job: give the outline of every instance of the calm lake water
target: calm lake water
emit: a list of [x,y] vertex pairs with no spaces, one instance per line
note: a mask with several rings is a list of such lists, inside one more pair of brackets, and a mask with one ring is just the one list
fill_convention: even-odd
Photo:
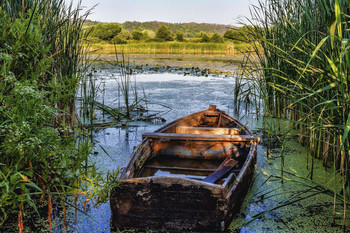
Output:
[[[132,75],[132,82],[136,81],[139,98],[145,93],[148,103],[148,109],[162,111],[161,116],[166,119],[166,123],[159,123],[131,122],[127,128],[108,128],[94,133],[95,147],[92,157],[100,171],[104,171],[120,168],[126,165],[135,147],[141,142],[142,134],[146,132],[152,132],[163,125],[188,114],[206,109],[210,105],[214,104],[220,109],[233,116],[233,92],[235,79],[231,77],[210,76],[206,77],[187,76],[170,73],[160,73],[144,74]],[[305,186],[289,181],[282,185],[280,179],[271,177],[272,174],[280,175],[280,149],[274,149],[268,159],[266,155],[266,148],[261,144],[258,149],[258,163],[255,181],[252,188],[249,192],[241,212],[231,226],[231,231],[238,232],[327,232],[343,231],[340,227],[331,227],[332,217],[332,197],[324,194],[315,195],[311,187]],[[88,203],[86,214],[78,212],[77,224],[74,224],[74,208],[69,208],[66,224],[68,232],[110,232],[110,213],[109,202],[93,209]],[[309,172],[306,168],[307,150],[303,149],[298,143],[291,142],[286,145],[285,153],[286,153],[285,170],[306,178]],[[118,87],[116,70],[110,67],[108,72],[100,69],[95,75],[105,90],[104,96],[99,96],[100,99],[104,98],[105,104],[114,107],[118,107]],[[269,212],[246,226],[241,227],[243,222],[252,220],[253,216],[282,204],[289,200],[295,200],[301,197],[306,199]],[[254,131],[259,128],[260,122],[253,117],[255,113],[251,111],[251,115],[246,115],[240,120]],[[321,163],[316,162],[315,166],[318,170],[315,176],[323,177],[316,182],[323,183],[327,177],[330,181],[333,176],[331,172],[326,172],[321,167]],[[54,232],[61,232],[63,228],[62,219],[59,215],[55,220]],[[83,200],[80,200],[79,208],[83,210]],[[337,215],[337,222],[341,220],[341,215]],[[283,128],[287,123],[281,122]],[[108,156],[104,151],[108,151]],[[305,198],[312,194],[309,198]],[[342,211],[341,207],[338,211]]]

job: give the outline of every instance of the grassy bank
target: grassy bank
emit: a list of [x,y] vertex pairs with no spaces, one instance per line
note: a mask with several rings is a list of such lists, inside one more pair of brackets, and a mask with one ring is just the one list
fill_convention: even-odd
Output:
[[198,54],[211,55],[229,55],[240,54],[240,51],[249,49],[251,46],[245,43],[238,44],[228,43],[202,43],[180,42],[144,42],[136,43],[135,42],[123,45],[119,44],[115,45],[106,43],[97,43],[91,44],[91,50],[98,54],[115,54],[115,47],[118,51],[122,51],[126,54],[189,54],[194,55]]

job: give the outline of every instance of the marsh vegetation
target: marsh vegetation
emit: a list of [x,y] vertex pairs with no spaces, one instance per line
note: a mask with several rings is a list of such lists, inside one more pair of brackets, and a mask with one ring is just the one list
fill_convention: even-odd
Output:
[[[88,12],[84,15],[80,15],[79,7],[66,6],[63,0],[31,1],[9,1],[1,1],[0,8],[0,75],[1,81],[0,101],[1,105],[0,114],[1,121],[0,152],[0,227],[5,227],[7,222],[16,219],[19,233],[23,231],[26,218],[25,213],[29,209],[35,214],[37,218],[46,217],[51,231],[52,224],[53,202],[58,203],[63,209],[64,214],[69,204],[66,200],[67,196],[75,196],[75,204],[81,194],[85,195],[86,202],[95,198],[95,204],[108,198],[106,190],[109,185],[115,185],[117,172],[111,171],[105,176],[98,172],[89,159],[92,146],[89,141],[89,137],[86,131],[77,127],[76,92],[86,68],[84,48],[81,43],[86,39],[82,29],[83,24]],[[46,213],[37,207],[45,202]]]
[[[238,54],[240,50],[248,48],[248,42],[247,38],[253,39],[248,32],[253,29],[249,26],[245,26],[238,28],[229,28],[229,26],[217,25],[218,29],[209,24],[205,24],[201,27],[196,24],[188,24],[192,27],[187,26],[181,27],[177,24],[161,24],[157,22],[148,22],[135,25],[136,21],[130,25],[126,21],[124,24],[110,23],[96,23],[93,25],[85,26],[86,33],[91,44],[91,51],[104,54],[107,53],[114,53],[113,46],[117,45],[119,51],[123,51],[127,54],[214,54],[231,55]],[[155,24],[159,28],[153,28]],[[123,26],[130,28],[126,30]],[[177,25],[181,28],[177,29]]]
[[[273,0],[266,2],[260,0],[258,5],[252,8],[252,23],[254,27],[250,34],[259,42],[259,46],[254,46],[260,64],[251,70],[254,74],[257,92],[264,102],[264,116],[285,119],[289,119],[300,143],[309,148],[309,157],[306,166],[309,170],[308,180],[315,180],[315,159],[322,159],[324,169],[331,169],[334,173],[333,180],[337,180],[337,176],[341,174],[341,181],[328,191],[332,192],[334,205],[332,218],[333,224],[340,213],[343,217],[342,225],[346,225],[347,207],[349,203],[350,186],[349,159],[349,136],[350,122],[349,99],[349,17],[349,5],[347,1],[332,1],[288,0],[278,1]],[[290,134],[277,131],[267,127],[283,145],[284,138]],[[344,204],[342,213],[336,212],[336,204],[339,199]],[[281,168],[282,174],[285,165],[281,161]]]
[[[252,26],[244,28],[244,34],[231,30],[211,34],[202,30],[192,34],[159,25],[153,31],[117,25],[84,24],[87,15],[80,15],[79,7],[65,6],[64,0],[24,1],[7,0],[0,3],[0,80],[0,119],[0,231],[10,222],[15,222],[20,232],[31,224],[24,212],[29,209],[39,218],[47,219],[45,224],[51,228],[54,202],[63,213],[62,219],[64,230],[67,207],[73,209],[73,220],[80,200],[81,209],[93,201],[95,206],[108,200],[108,190],[116,184],[118,172],[112,170],[118,165],[122,166],[127,157],[121,155],[130,154],[138,139],[130,140],[131,136],[140,138],[143,131],[154,131],[164,120],[154,115],[169,107],[180,109],[163,118],[170,120],[203,109],[214,102],[220,102],[222,108],[248,124],[262,121],[262,126],[256,132],[263,136],[266,147],[259,147],[266,161],[259,157],[265,167],[259,168],[251,196],[259,205],[248,218],[242,213],[245,222],[237,224],[237,228],[252,229],[249,224],[287,206],[292,206],[325,194],[332,199],[321,200],[320,206],[325,206],[334,225],[347,225],[350,187],[349,156],[350,139],[349,82],[349,4],[345,1],[302,0],[262,1],[252,8]],[[115,54],[117,50],[129,54],[210,54],[231,55],[243,50],[256,52],[254,57],[251,52],[242,60],[242,70],[232,71],[228,76],[235,75],[235,79],[228,78],[219,84],[210,71],[186,67],[183,74],[200,73],[202,80],[184,77],[169,81],[172,87],[161,85],[163,81],[158,74],[146,75],[142,86],[137,85],[132,75],[133,68],[121,58],[122,67],[117,71],[112,68],[103,70],[113,83],[113,95],[107,93],[106,82],[95,77],[100,70],[90,67],[87,50]],[[93,148],[92,134],[101,140],[111,132],[121,142],[125,142],[122,152],[113,154],[103,146]],[[103,158],[116,166],[109,165],[107,174],[101,173],[94,163]],[[207,94],[198,90],[198,83],[211,87]],[[155,117],[155,124],[136,122]],[[291,158],[304,155],[306,161],[300,163]],[[150,104],[157,105],[155,112],[150,112]],[[281,186],[269,186],[270,182],[278,182]],[[96,33],[95,28],[109,33]],[[297,172],[295,166],[307,172]],[[295,151],[295,147],[300,147],[303,152]],[[107,155],[98,159],[98,153]],[[148,97],[147,88],[153,92]],[[268,200],[278,200],[270,205]],[[227,91],[227,84],[233,87]],[[92,150],[97,153],[91,157]],[[103,28],[110,25],[113,29]],[[126,133],[122,138],[120,132]]]

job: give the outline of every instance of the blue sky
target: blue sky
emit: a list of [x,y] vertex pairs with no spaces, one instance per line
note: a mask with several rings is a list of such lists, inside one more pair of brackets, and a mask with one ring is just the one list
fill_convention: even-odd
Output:
[[[186,22],[209,23],[236,25],[239,19],[245,16],[249,18],[249,6],[252,4],[257,4],[258,0],[82,0],[82,5],[88,8],[98,4],[89,19],[104,22],[117,22],[122,23],[126,21],[159,21],[177,23]],[[74,4],[79,0],[73,0]],[[66,0],[67,4],[71,0]]]

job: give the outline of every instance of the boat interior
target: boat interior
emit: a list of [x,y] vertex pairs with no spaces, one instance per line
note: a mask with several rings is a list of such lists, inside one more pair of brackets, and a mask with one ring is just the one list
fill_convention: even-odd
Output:
[[233,118],[221,111],[217,110],[215,106],[210,106],[208,110],[193,114],[182,118],[167,125],[152,133],[147,133],[143,135],[144,140],[140,147],[136,151],[135,159],[131,163],[132,167],[126,175],[126,178],[135,178],[161,176],[176,177],[180,177],[197,180],[214,184],[223,185],[239,173],[252,147],[252,145],[256,140],[246,128]]
[[194,127],[186,126],[177,126],[174,133],[158,132],[145,134],[144,137],[149,139],[152,150],[152,154],[143,166],[137,177],[163,176],[180,177],[202,181],[220,185],[223,185],[234,176],[237,176],[250,150],[249,135],[240,135],[240,128],[216,127],[208,127],[207,125]]

